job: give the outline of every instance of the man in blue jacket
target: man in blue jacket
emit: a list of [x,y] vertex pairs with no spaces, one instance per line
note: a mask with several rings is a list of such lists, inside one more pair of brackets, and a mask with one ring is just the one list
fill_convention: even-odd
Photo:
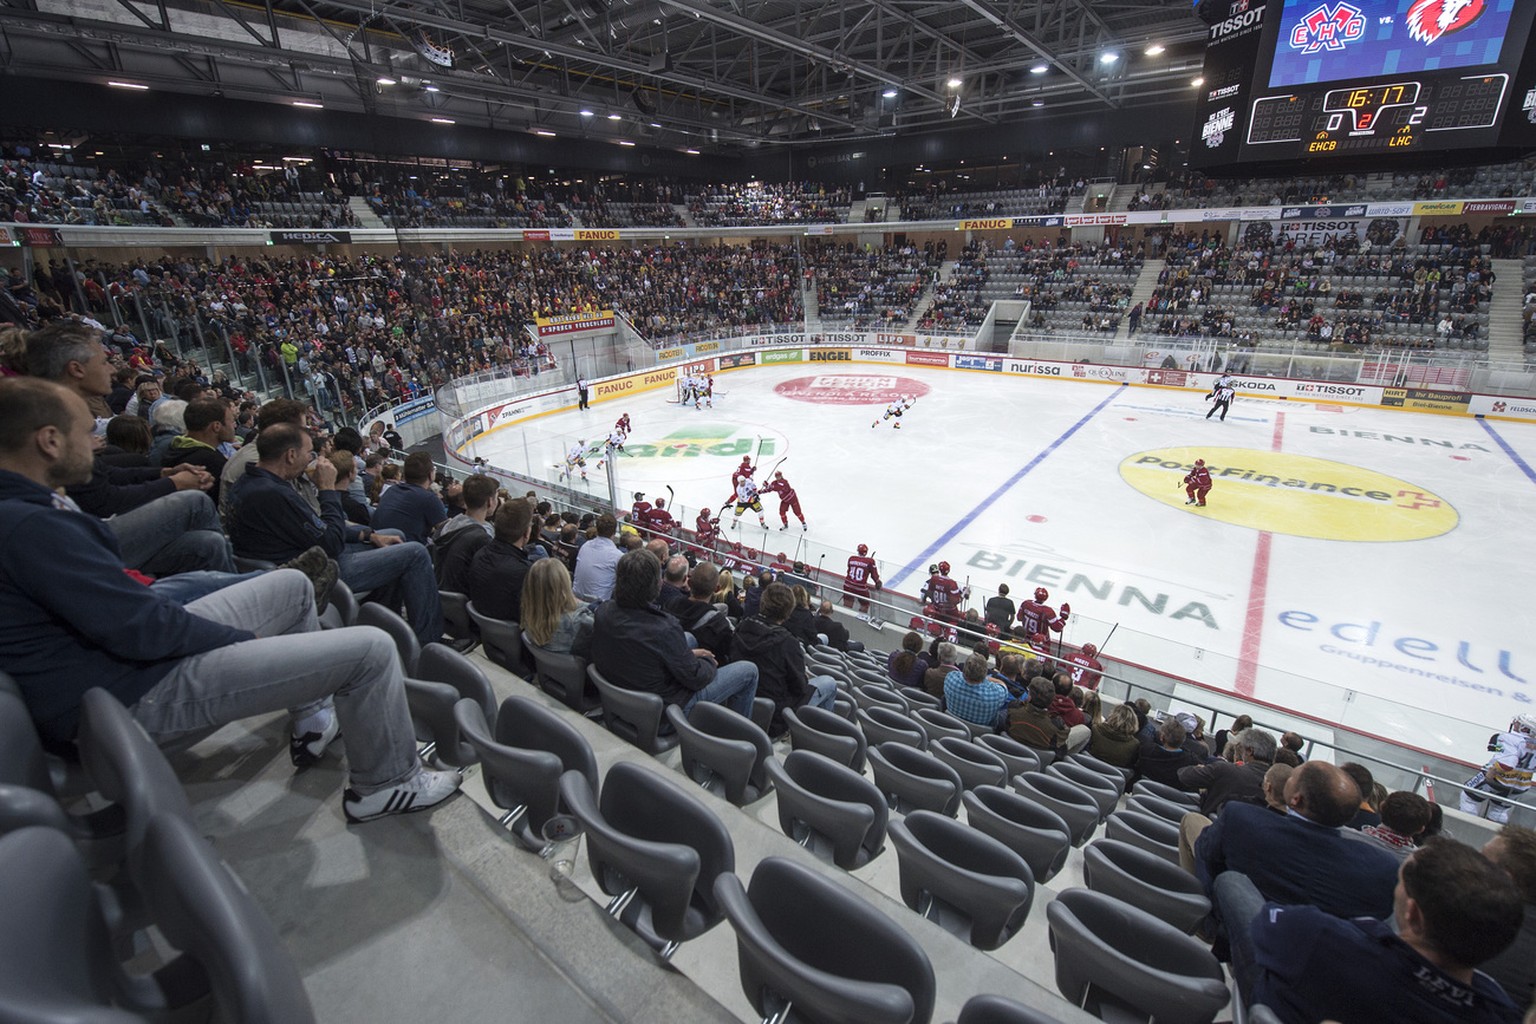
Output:
[[40,735],[55,743],[71,742],[77,731],[81,696],[98,686],[117,696],[156,742],[167,742],[252,716],[288,709],[293,717],[290,756],[299,768],[318,761],[331,741],[345,730],[350,780],[342,805],[350,822],[431,806],[451,796],[458,786],[457,773],[424,770],[417,756],[399,659],[387,634],[369,627],[319,631],[310,581],[297,571],[279,570],[229,586],[184,607],[127,576],[112,532],[100,521],[79,511],[59,489],[89,476],[92,462],[92,419],[83,399],[59,386],[36,378],[0,381],[0,662],[18,684]]
[[[440,640],[443,630],[441,607],[431,557],[423,545],[348,522],[336,484],[336,466],[328,459],[316,459],[310,433],[291,423],[278,423],[264,429],[256,439],[257,459],[233,488],[228,531],[237,555],[282,563],[317,545],[340,564],[340,576],[355,592],[385,590],[402,598],[411,624],[422,645]],[[312,473],[319,492],[321,514],[317,516],[290,483],[307,472]]]

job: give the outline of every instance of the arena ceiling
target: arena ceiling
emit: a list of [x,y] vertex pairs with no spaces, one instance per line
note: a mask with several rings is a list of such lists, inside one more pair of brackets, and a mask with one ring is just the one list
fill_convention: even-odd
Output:
[[44,79],[56,78],[350,111],[678,148],[727,149],[766,144],[806,144],[965,127],[1024,125],[1044,114],[1085,115],[1189,96],[1207,31],[1184,0],[782,0],[11,0],[0,0],[0,72]]

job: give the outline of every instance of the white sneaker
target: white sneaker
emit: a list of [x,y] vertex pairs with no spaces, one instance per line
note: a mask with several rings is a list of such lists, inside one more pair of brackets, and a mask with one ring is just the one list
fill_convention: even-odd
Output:
[[343,807],[348,823],[360,823],[393,814],[407,813],[427,809],[451,797],[459,789],[461,778],[456,771],[438,771],[423,768],[414,775],[396,786],[361,797],[349,787],[344,794]]

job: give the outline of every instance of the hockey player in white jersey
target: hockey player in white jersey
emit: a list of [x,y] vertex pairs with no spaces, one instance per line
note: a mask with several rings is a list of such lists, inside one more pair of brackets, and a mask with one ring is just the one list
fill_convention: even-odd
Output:
[[739,528],[739,521],[744,512],[750,509],[758,514],[760,524],[766,531],[767,525],[763,510],[759,489],[750,477],[742,477],[737,484],[732,529]]
[[587,446],[585,440],[580,440],[569,449],[563,469],[560,475],[560,480],[569,480],[573,478],[575,472],[579,471],[582,481],[587,481],[586,460]]
[[1494,756],[1465,785],[1460,798],[1460,810],[1481,817],[1485,810],[1488,818],[1494,822],[1502,824],[1508,821],[1512,808],[1536,782],[1536,714],[1520,714],[1511,721],[1508,731],[1495,734],[1490,738],[1488,749]]

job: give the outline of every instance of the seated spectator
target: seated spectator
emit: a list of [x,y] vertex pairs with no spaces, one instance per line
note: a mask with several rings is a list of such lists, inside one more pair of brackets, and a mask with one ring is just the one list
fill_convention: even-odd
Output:
[[1235,718],[1230,729],[1219,730],[1216,734],[1212,749],[1213,755],[1231,761],[1237,760],[1235,751],[1228,752],[1228,746],[1232,741],[1235,735],[1253,726],[1253,720],[1251,716],[1244,714]]
[[187,405],[183,413],[184,433],[170,440],[165,462],[172,465],[192,465],[203,469],[214,479],[209,494],[214,503],[219,502],[222,471],[227,459],[220,446],[235,441],[235,410],[230,404],[220,399],[199,399]]
[[1517,1023],[1522,1014],[1496,982],[1476,969],[1510,945],[1522,926],[1522,895],[1504,871],[1467,845],[1441,838],[1412,854],[1402,865],[1389,921],[1360,917],[1348,921],[1313,906],[1299,906],[1266,899],[1262,891],[1237,874],[1224,876],[1218,889],[1221,915],[1233,923],[1232,967],[1241,995],[1272,1010],[1286,1024],[1311,1024],[1324,1020],[1347,1024],[1373,1024],[1384,1021]]
[[1049,752],[1055,757],[1065,753],[1068,739],[1068,729],[1049,713],[1049,706],[1054,696],[1054,687],[1044,676],[1034,676],[1028,683],[1028,701],[1011,705],[1008,712],[1008,734],[1014,739],[1034,749]]
[[722,571],[713,596],[713,602],[724,607],[725,614],[732,619],[739,620],[744,614],[738,589],[733,574],[727,571]]
[[743,619],[736,629],[731,651],[734,664],[746,663],[756,666],[757,694],[773,701],[775,707],[769,735],[776,736],[784,732],[783,710],[808,705],[831,710],[837,690],[834,679],[827,675],[809,676],[805,667],[804,647],[784,626],[796,604],[791,588],[781,583],[773,583],[764,589],[758,613]]
[[888,659],[888,676],[896,687],[911,686],[922,686],[925,675],[929,667],[927,660],[922,655],[923,644],[921,635],[914,631],[909,631],[903,636],[900,650],[891,653]]
[[[220,478],[219,514],[224,521],[229,521],[233,487],[244,477],[247,467],[255,463],[258,457],[257,447],[252,438],[228,459]],[[274,399],[260,406],[257,412],[257,433],[279,423],[289,424],[302,428],[307,425],[309,409],[305,404],[291,399]],[[308,474],[301,474],[289,483],[314,513],[319,514],[321,510],[318,488]]]
[[97,459],[104,465],[111,467],[144,467],[148,465],[147,456],[153,436],[147,423],[140,418],[119,414],[107,422],[105,444],[96,454]]
[[1137,717],[1133,706],[1122,703],[1111,710],[1102,720],[1094,725],[1088,750],[1093,756],[1117,767],[1134,769],[1137,765],[1141,745],[1136,736],[1137,728]]
[[790,587],[794,602],[794,607],[785,623],[785,627],[802,645],[815,646],[821,642],[816,627],[816,620],[810,608],[809,592],[803,585],[785,583]]
[[1141,777],[1177,788],[1182,788],[1179,783],[1178,774],[1180,769],[1199,764],[1199,759],[1186,748],[1187,732],[1179,717],[1170,715],[1154,727],[1149,721],[1149,727],[1154,729],[1152,736],[1142,738],[1138,761],[1138,770]]
[[826,645],[843,652],[856,651],[864,651],[865,645],[860,641],[852,641],[848,630],[835,617],[835,607],[832,602],[823,600],[818,607],[814,622],[814,629],[818,635],[826,637]]
[[604,601],[612,596],[615,570],[622,553],[613,541],[618,526],[616,518],[611,513],[604,513],[596,519],[594,537],[582,545],[578,551],[576,571],[573,575],[573,586],[576,594],[584,600]]
[[106,526],[60,502],[55,490],[91,473],[93,418],[82,399],[51,383],[21,379],[0,384],[0,659],[18,684],[40,734],[57,743],[72,742],[78,729],[81,696],[99,685],[120,699],[155,742],[169,743],[248,717],[291,710],[290,757],[299,768],[317,762],[340,732],[345,731],[349,781],[342,805],[349,821],[364,821],[392,813],[425,809],[451,796],[460,785],[457,773],[424,770],[418,758],[396,648],[385,634],[367,627],[320,631],[311,582],[298,572],[280,570],[236,583],[183,607],[129,578]]
[[656,604],[660,588],[660,562],[646,550],[635,550],[622,555],[615,571],[613,598],[600,604],[595,614],[591,662],[613,685],[659,694],[665,702],[679,705],[685,712],[700,700],[720,703],[750,719],[759,671],[750,661],[718,666],[711,651],[689,648],[680,623]]
[[1299,766],[1305,759],[1301,752],[1305,743],[1304,737],[1293,731],[1289,731],[1281,735],[1281,749],[1290,751],[1295,760],[1292,766]]
[[431,456],[425,452],[415,452],[406,457],[402,470],[402,481],[381,497],[372,519],[373,529],[397,531],[405,540],[423,544],[427,543],[435,529],[449,517],[442,499],[431,490],[433,470]]
[[1236,799],[1251,803],[1261,795],[1264,775],[1273,762],[1276,744],[1273,734],[1256,728],[1249,728],[1235,736],[1237,760],[1233,761],[1221,759],[1181,768],[1177,773],[1179,788],[1200,793],[1200,813],[1208,818],[1215,817],[1228,801]]
[[488,476],[472,476],[463,483],[462,496],[466,511],[442,523],[433,550],[439,589],[463,594],[468,567],[474,554],[491,540],[495,530],[490,521],[500,507],[499,487],[495,478]]
[[966,661],[963,668],[948,673],[944,687],[945,706],[948,713],[968,723],[984,727],[990,731],[996,731],[1007,722],[1007,707],[1014,701],[1006,686],[987,678],[988,663],[986,657],[974,653]]
[[[244,557],[280,562],[290,559],[312,546],[319,546],[339,563],[341,577],[354,592],[402,599],[409,621],[421,644],[435,642],[443,636],[441,608],[429,554],[423,546],[347,523],[336,486],[336,467],[327,459],[315,459],[313,441],[308,432],[288,422],[263,429],[256,442],[257,459],[233,488],[231,498],[230,535],[236,551]],[[312,472],[323,513],[317,516],[294,488],[292,480]]]
[[922,685],[927,692],[936,697],[943,697],[944,685],[949,673],[958,669],[960,649],[953,643],[939,641],[934,643],[932,653],[933,663],[924,674]]
[[472,556],[465,577],[465,593],[481,614],[493,618],[520,622],[522,593],[525,578],[534,563],[529,550],[529,541],[535,526],[532,507],[526,499],[515,499],[502,507],[492,522],[493,538]]
[[1346,825],[1352,829],[1359,829],[1367,825],[1380,825],[1381,819],[1371,801],[1374,793],[1375,783],[1370,771],[1362,765],[1354,762],[1347,762],[1339,766],[1356,784],[1360,791],[1361,796],[1356,814]]
[[367,504],[356,499],[354,486],[358,472],[356,459],[352,453],[340,449],[332,451],[326,456],[337,469],[336,488],[341,495],[341,502],[348,522],[353,525],[364,526],[372,526],[372,511]]
[[693,568],[688,577],[689,599],[673,611],[683,628],[694,637],[696,643],[714,654],[718,664],[731,660],[735,629],[726,615],[713,602],[720,574],[717,567],[708,562],[702,562]]
[[176,438],[184,434],[186,429],[184,416],[188,403],[178,398],[168,398],[155,404],[150,417],[153,440],[148,457],[149,464],[157,469],[169,464],[167,460],[169,449]]
[[[1506,949],[1481,965],[1481,970],[1497,982],[1518,1006],[1529,1006],[1536,998],[1536,830],[1516,825],[1506,825],[1482,847],[1482,854],[1507,872],[1514,881],[1524,905],[1524,917],[1520,932]],[[1385,821],[1387,807],[1383,807]]]
[[1087,727],[1087,719],[1080,704],[1083,692],[1079,690],[1075,692],[1068,673],[1056,673],[1053,684],[1055,694],[1050,706],[1050,712],[1061,720],[1069,729],[1077,727]]
[[553,653],[566,653],[585,658],[590,650],[594,614],[592,606],[578,601],[572,590],[569,572],[558,559],[541,559],[532,565],[523,584],[520,622],[529,639],[542,648]]
[[686,558],[681,555],[672,555],[665,559],[659,601],[660,606],[666,611],[676,614],[678,608],[690,599],[690,590],[688,584],[689,566]]
[[1414,793],[1401,791],[1389,794],[1381,802],[1381,823],[1377,825],[1366,825],[1359,829],[1345,828],[1344,835],[1380,846],[1402,861],[1417,847],[1416,840],[1430,821],[1430,806],[1428,801]]
[[1310,762],[1293,772],[1286,785],[1285,797],[1290,813],[1281,818],[1251,804],[1232,803],[1200,834],[1194,849],[1197,873],[1209,894],[1214,892],[1215,877],[1226,871],[1238,871],[1249,878],[1265,899],[1288,905],[1307,904],[1339,917],[1367,916],[1385,919],[1391,912],[1398,860],[1385,851],[1344,837],[1340,830],[1358,808],[1358,791],[1352,780],[1338,768],[1323,762]]

